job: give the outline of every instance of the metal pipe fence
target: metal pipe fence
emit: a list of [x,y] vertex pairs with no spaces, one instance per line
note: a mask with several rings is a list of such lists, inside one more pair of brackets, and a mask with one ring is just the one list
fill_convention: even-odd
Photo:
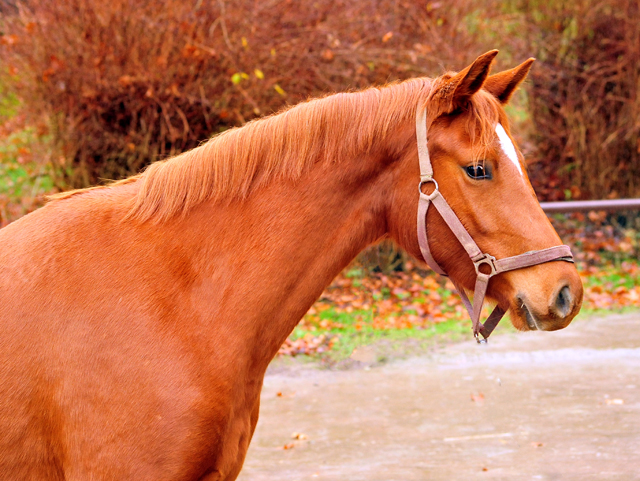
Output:
[[631,210],[640,209],[640,199],[613,199],[609,200],[596,200],[574,201],[542,202],[540,204],[545,212],[550,213],[609,210],[611,211],[620,210]]

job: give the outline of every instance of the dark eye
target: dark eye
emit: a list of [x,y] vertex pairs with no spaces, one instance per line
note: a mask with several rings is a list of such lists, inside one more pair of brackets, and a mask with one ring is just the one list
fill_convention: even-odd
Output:
[[492,177],[489,166],[484,165],[480,164],[472,165],[466,167],[466,172],[469,177],[476,180],[487,179],[491,179]]

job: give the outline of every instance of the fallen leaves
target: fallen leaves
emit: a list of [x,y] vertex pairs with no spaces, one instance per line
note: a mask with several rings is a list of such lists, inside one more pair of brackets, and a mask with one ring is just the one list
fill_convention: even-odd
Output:
[[334,52],[330,49],[326,49],[322,52],[321,56],[323,60],[327,62],[331,62],[334,58],[335,56]]
[[394,35],[392,31],[388,31],[382,38],[382,42],[385,43],[389,41],[393,36]]
[[585,286],[583,306],[595,309],[605,309],[631,307],[640,305],[640,275],[638,264],[629,262],[623,262],[617,267],[612,265],[604,266],[587,266],[580,271]]
[[284,393],[280,391],[276,393],[276,397],[285,398],[291,398],[295,397],[295,392],[285,393]]
[[425,329],[442,322],[463,317],[466,313],[459,297],[453,294],[453,287],[447,279],[438,278],[415,268],[411,271],[388,274],[372,274],[366,277],[347,270],[335,279],[305,316],[296,329],[293,336],[287,339],[279,351],[279,355],[311,355],[327,352],[336,343],[341,332],[370,330],[381,331],[411,329]]
[[470,397],[471,401],[477,404],[477,405],[481,405],[485,402],[484,401],[485,398],[483,393],[479,393],[475,394],[476,393],[471,393]]
[[278,351],[278,355],[287,355],[291,356],[302,355],[321,354],[331,349],[336,340],[335,336],[332,337],[325,334],[322,334],[315,336],[309,332],[302,337],[297,339],[288,338]]
[[291,436],[292,441],[294,442],[286,443],[282,446],[282,450],[290,450],[298,446],[304,445],[305,442],[308,441],[308,436],[305,434],[297,432],[293,432]]

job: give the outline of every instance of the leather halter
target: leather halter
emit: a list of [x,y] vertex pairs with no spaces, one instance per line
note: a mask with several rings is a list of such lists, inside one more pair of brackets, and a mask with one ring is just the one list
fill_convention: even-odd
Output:
[[[426,108],[418,107],[416,119],[417,143],[420,167],[419,200],[417,226],[418,241],[424,260],[433,270],[442,275],[447,276],[443,269],[438,265],[431,253],[427,236],[426,216],[429,206],[433,205],[466,251],[474,265],[477,274],[472,304],[461,285],[451,279],[461,297],[473,323],[473,333],[478,343],[485,342],[506,312],[497,305],[484,324],[479,321],[489,280],[493,276],[500,273],[532,266],[552,261],[574,262],[570,248],[565,244],[501,259],[497,259],[490,254],[482,252],[440,192],[438,184],[433,177],[433,169],[430,159],[427,140],[427,115]],[[429,194],[423,193],[422,186],[433,183],[434,190]]]

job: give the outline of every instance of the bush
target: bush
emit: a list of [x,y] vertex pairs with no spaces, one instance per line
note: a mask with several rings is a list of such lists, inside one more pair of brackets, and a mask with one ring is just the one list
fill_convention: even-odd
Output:
[[149,163],[197,145],[212,134],[310,97],[420,75],[438,75],[447,67],[458,68],[492,47],[504,49],[498,63],[509,67],[533,54],[539,57],[529,84],[529,110],[535,147],[531,170],[532,180],[542,198],[639,196],[638,173],[640,169],[639,119],[640,31],[637,27],[638,3],[633,0],[564,0],[557,2],[524,1],[518,5],[468,0],[423,3],[380,0],[367,2],[299,0],[234,1],[212,0],[113,0],[107,3],[96,0],[4,0],[0,50],[6,67],[0,72],[6,84],[14,84],[31,120],[46,118],[57,151],[53,157],[64,167],[67,187],[82,187],[104,178],[120,178],[137,171]]
[[[640,30],[638,23],[640,8],[637,0],[565,0],[557,2],[530,2],[524,11],[530,26],[529,35],[532,44],[537,45],[539,62],[532,71],[529,101],[540,163],[533,166],[533,176],[536,181],[536,189],[547,197],[640,197]],[[557,189],[558,184],[567,187],[564,193]]]
[[459,0],[452,6],[443,2],[416,3],[379,0],[372,2],[292,0],[237,0],[232,3],[219,0],[113,0],[106,2],[95,0],[23,0],[19,14],[6,18],[2,49],[11,73],[18,77],[18,92],[32,116],[46,115],[71,187],[85,186],[101,178],[119,178],[137,171],[148,163],[195,146],[215,133],[312,96],[426,74],[440,74],[445,67],[461,66],[492,46],[480,42],[491,15],[478,16],[481,0]]

